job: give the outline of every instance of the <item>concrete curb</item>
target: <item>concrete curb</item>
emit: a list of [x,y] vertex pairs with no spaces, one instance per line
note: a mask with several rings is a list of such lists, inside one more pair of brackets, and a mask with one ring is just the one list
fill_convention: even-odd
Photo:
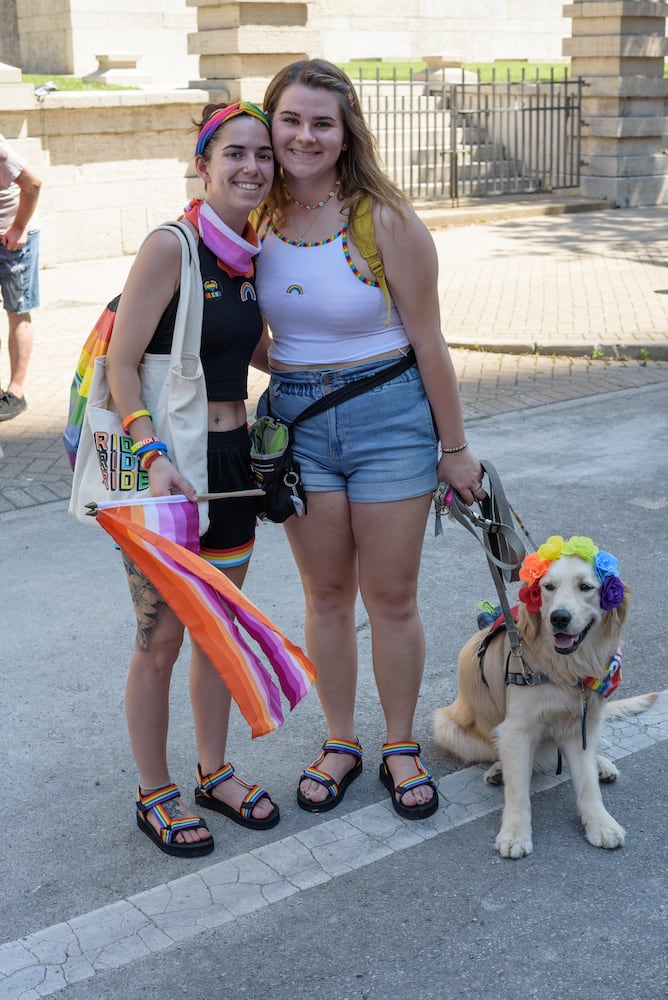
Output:
[[571,341],[562,343],[542,344],[535,342],[500,341],[496,339],[486,338],[469,339],[456,337],[446,337],[449,349],[456,349],[513,355],[561,356],[582,358],[649,361],[668,361],[668,344],[649,339],[645,342],[637,342],[627,345],[590,342],[584,339],[575,343]]

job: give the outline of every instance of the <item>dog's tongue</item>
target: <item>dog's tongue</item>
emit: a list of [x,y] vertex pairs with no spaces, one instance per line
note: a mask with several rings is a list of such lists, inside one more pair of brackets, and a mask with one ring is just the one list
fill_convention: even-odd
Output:
[[577,636],[572,636],[561,633],[557,633],[553,637],[555,649],[567,650],[573,647],[577,641]]

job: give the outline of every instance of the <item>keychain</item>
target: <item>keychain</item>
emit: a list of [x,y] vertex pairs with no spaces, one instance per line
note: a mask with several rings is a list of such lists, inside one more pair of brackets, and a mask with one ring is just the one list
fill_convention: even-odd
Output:
[[440,483],[434,492],[433,496],[435,515],[435,536],[440,536],[444,534],[444,528],[442,522],[443,515],[450,516],[453,497],[453,489],[448,483]]

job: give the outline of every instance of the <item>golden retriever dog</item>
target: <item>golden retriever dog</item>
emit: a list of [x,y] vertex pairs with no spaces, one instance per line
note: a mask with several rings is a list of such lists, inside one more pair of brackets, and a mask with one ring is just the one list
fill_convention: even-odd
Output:
[[[484,780],[505,785],[502,824],[494,845],[502,857],[517,859],[533,852],[529,782],[534,768],[555,771],[559,753],[566,759],[574,787],[577,807],[589,843],[609,850],[624,845],[625,831],[604,807],[598,781],[614,781],[618,774],[616,767],[598,753],[604,718],[636,714],[649,707],[657,697],[656,693],[607,704],[599,690],[616,686],[609,678],[619,675],[621,636],[630,594],[616,574],[617,560],[578,535],[567,542],[555,535],[523,562],[520,577],[529,584],[521,590],[517,624],[521,642],[521,659],[513,655],[505,628],[492,638],[483,654],[481,644],[488,630],[478,631],[464,646],[459,656],[457,700],[435,711],[434,726],[437,742],[449,753],[467,763],[494,761]],[[588,558],[570,552],[584,551]]]

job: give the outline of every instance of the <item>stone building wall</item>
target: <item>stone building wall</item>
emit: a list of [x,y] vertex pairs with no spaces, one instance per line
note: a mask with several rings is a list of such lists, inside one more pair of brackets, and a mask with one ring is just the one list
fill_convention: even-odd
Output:
[[16,64],[18,49],[18,29],[16,11],[16,0],[0,0],[0,63]]
[[[467,61],[489,61],[503,59],[561,60],[561,41],[569,26],[562,16],[562,0],[415,0],[368,0],[362,5],[352,0],[310,0],[308,26],[317,36],[317,50],[310,53],[339,63],[359,58],[420,59],[424,54],[449,53],[460,55]],[[85,75],[97,70],[97,53],[130,52],[139,55],[138,71],[156,83],[169,83],[183,86],[200,78],[197,57],[188,53],[187,35],[196,30],[198,0],[116,0],[102,5],[96,0],[0,0],[0,61],[20,66],[24,72]]]
[[189,198],[203,194],[202,186],[194,171],[193,152],[197,131],[193,124],[200,116],[209,94],[195,90],[183,90],[170,93],[148,93],[139,91],[54,93],[40,106],[32,99],[21,102],[19,93],[14,107],[2,111],[2,132],[44,180],[40,198],[41,239],[40,261],[43,268],[70,261],[120,256],[134,253],[150,228],[179,214]]
[[445,53],[460,55],[466,62],[489,62],[501,59],[526,59],[558,62],[562,60],[561,40],[569,31],[570,23],[562,17],[563,0],[469,0],[465,4],[460,0],[368,0],[362,5],[346,0],[316,0],[309,5],[309,26],[321,32],[322,55],[336,63],[365,58],[396,58],[416,60],[426,54]]
[[87,75],[97,70],[97,54],[113,52],[135,53],[139,56],[138,71],[156,83],[177,83],[184,85],[198,74],[197,59],[187,53],[187,34],[196,29],[196,10],[186,5],[186,0],[115,0],[103,4],[92,0],[0,0],[0,23],[11,6],[15,6],[18,26],[19,44],[12,60],[5,54],[2,60],[20,66],[24,72],[31,73]]

